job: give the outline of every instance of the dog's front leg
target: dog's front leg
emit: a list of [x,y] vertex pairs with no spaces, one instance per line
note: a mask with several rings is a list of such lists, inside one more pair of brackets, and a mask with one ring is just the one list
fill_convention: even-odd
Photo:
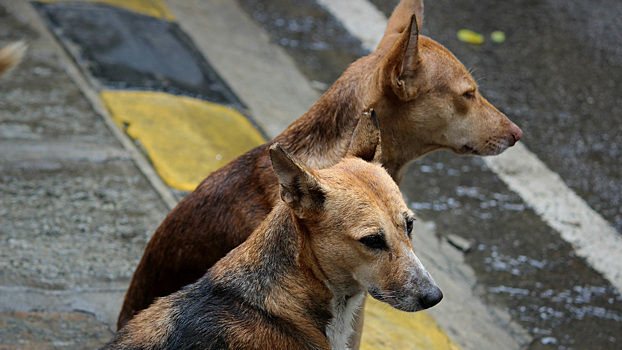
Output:
[[348,340],[348,349],[354,350],[358,350],[360,347],[363,329],[364,324],[365,302],[365,297],[356,311],[354,315],[353,324],[353,332]]

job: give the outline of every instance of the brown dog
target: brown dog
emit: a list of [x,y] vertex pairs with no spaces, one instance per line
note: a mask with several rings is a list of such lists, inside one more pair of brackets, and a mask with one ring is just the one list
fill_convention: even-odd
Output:
[[[499,154],[523,136],[521,130],[481,96],[473,79],[461,63],[444,47],[419,33],[423,6],[420,1],[405,1],[400,2],[389,20],[386,32],[376,51],[354,62],[314,106],[275,139],[308,165],[319,170],[335,164],[346,154],[350,139],[363,110],[371,106],[378,112],[382,136],[382,164],[398,183],[407,164],[433,151],[445,149],[460,154],[489,155]],[[118,327],[123,326],[134,314],[150,305],[156,297],[167,295],[198,279],[217,261],[247,238],[269,213],[278,199],[278,184],[267,155],[268,143],[248,152],[212,174],[172,210],[151,238],[129,286],[119,318]]]
[[378,142],[373,146],[363,124],[358,128],[362,137],[355,136],[345,159],[329,169],[314,171],[288,154],[276,143],[269,149],[272,165],[280,186],[280,201],[250,237],[213,266],[199,281],[171,295],[161,298],[130,321],[104,349],[346,349],[347,340],[352,331],[353,315],[363,301],[366,292],[400,310],[414,312],[434,306],[441,300],[442,294],[414,253],[411,243],[411,232],[414,215],[407,207],[396,184],[379,163],[373,164],[352,156],[374,157],[380,154]]
[[9,45],[0,50],[0,77],[8,70],[13,66],[17,65],[20,62],[24,55],[26,50],[26,44],[20,41],[21,42],[16,42]]

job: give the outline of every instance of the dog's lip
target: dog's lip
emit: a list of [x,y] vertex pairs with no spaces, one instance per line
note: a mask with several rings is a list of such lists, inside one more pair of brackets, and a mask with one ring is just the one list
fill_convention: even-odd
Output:
[[380,301],[384,301],[384,298],[382,294],[377,288],[373,287],[369,288],[368,287],[368,292],[371,296]]
[[408,312],[413,312],[422,310],[427,309],[418,303],[408,302],[404,302],[391,297],[387,294],[382,292],[375,287],[371,287],[373,288],[368,288],[368,293],[374,298],[379,301],[384,302],[388,304],[394,308],[401,311]]
[[458,149],[456,153],[463,154],[471,154],[476,155],[480,153],[476,150],[476,149],[471,146],[467,144],[464,144]]

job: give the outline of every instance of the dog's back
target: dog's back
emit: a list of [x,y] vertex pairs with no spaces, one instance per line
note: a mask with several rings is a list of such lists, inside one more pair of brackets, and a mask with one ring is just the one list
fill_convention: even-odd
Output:
[[139,314],[116,334],[115,338],[102,349],[203,349],[212,350],[235,349],[322,349],[324,341],[320,336],[318,340],[301,334],[301,329],[295,324],[272,315],[263,310],[248,306],[244,301],[248,296],[247,292],[236,288],[246,283],[259,283],[255,280],[243,280],[229,285],[213,281],[219,277],[209,273],[195,283],[169,296],[159,299],[150,307]]

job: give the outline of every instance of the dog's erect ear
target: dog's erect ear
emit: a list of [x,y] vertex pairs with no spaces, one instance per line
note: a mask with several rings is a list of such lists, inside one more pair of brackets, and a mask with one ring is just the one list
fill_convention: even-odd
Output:
[[269,151],[273,168],[280,184],[280,193],[281,199],[293,209],[297,216],[302,217],[310,210],[319,209],[323,206],[324,200],[324,192],[320,183],[312,170],[287,152],[277,142],[271,146]]
[[418,26],[418,31],[420,31],[423,23],[423,14],[424,6],[422,0],[402,0],[395,8],[387,23],[387,27],[384,34],[383,39],[394,34],[403,33],[411,23],[411,16],[416,15],[416,22]]
[[366,161],[381,164],[382,159],[381,142],[381,136],[378,119],[374,109],[371,108],[363,113],[354,131],[346,156],[351,156],[361,158]]
[[408,30],[411,23],[411,18],[414,14],[416,16],[416,20],[418,32],[420,32],[423,24],[423,10],[424,8],[422,0],[402,0],[397,6],[390,17],[383,37],[377,48],[381,49],[387,47],[393,44],[398,36]]
[[414,99],[418,93],[414,83],[417,76],[420,60],[418,48],[418,43],[419,31],[417,25],[416,15],[412,14],[410,18],[409,27],[402,33],[389,50],[383,61],[383,78],[385,84],[390,84],[392,89],[401,100],[406,101]]

